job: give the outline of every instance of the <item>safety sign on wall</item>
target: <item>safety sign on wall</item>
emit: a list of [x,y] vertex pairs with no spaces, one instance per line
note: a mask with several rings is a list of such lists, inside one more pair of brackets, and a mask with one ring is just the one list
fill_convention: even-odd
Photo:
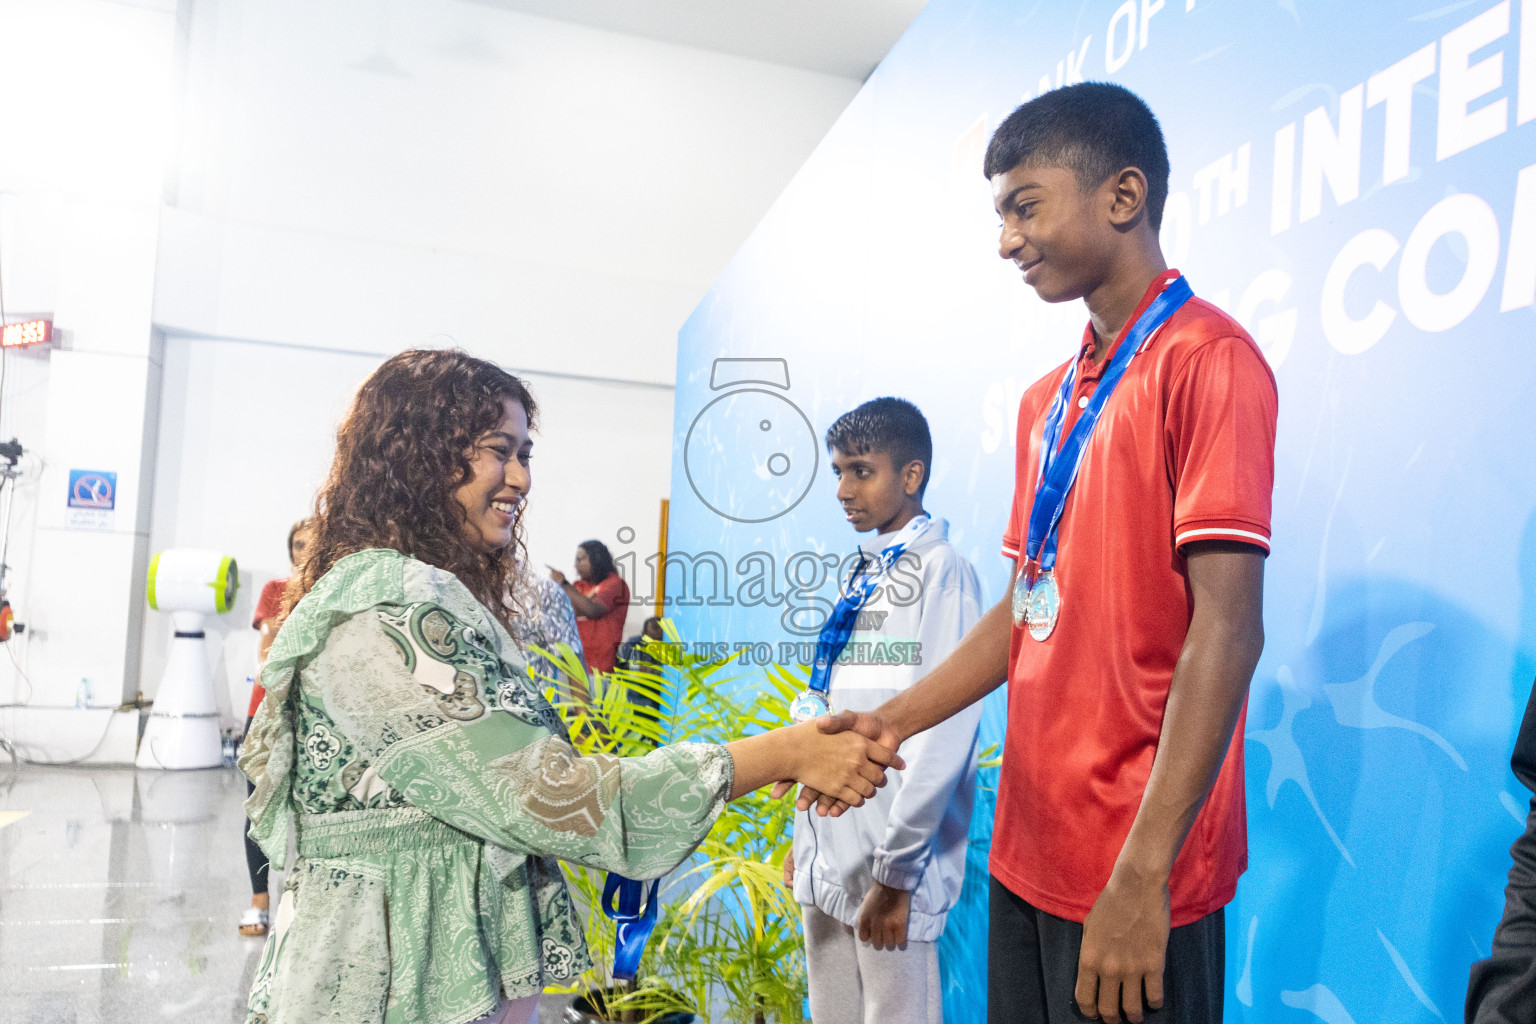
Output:
[[114,527],[117,473],[107,471],[71,469],[69,473],[67,503],[68,527],[76,529],[99,530],[110,530]]

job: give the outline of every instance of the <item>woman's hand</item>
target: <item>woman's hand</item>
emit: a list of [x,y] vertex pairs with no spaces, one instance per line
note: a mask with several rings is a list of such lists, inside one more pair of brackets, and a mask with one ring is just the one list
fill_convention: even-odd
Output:
[[553,567],[549,567],[550,577],[556,583],[563,586],[567,584],[567,578],[563,572]]
[[886,782],[885,768],[904,769],[905,763],[894,752],[856,732],[824,733],[813,721],[785,727],[727,744],[736,765],[732,799],[781,780],[790,780],[813,788],[823,795],[856,807]]

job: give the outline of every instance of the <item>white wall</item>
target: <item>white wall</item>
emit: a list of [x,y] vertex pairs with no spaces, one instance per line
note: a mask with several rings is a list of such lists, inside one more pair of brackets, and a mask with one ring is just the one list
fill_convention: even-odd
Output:
[[[59,342],[52,352],[9,355],[0,411],[0,434],[17,435],[32,454],[24,461],[10,550],[10,596],[27,632],[0,658],[0,703],[28,705],[0,715],[0,732],[33,757],[72,757],[87,753],[96,737],[131,756],[133,729],[99,725],[102,714],[81,714],[77,729],[69,721],[80,679],[90,679],[93,702],[114,706],[136,687],[153,464],[145,458],[158,402],[160,370],[151,316],[163,174],[174,137],[176,18],[171,0],[121,4],[81,0],[0,5],[0,247],[7,315],[45,315],[53,319]],[[65,504],[71,468],[116,472],[118,507],[91,530],[70,519]]]
[[156,293],[156,322],[189,333],[388,353],[441,335],[512,367],[662,382],[672,381],[676,330],[708,285],[857,90],[855,81],[448,0],[200,0],[192,6],[187,97]]

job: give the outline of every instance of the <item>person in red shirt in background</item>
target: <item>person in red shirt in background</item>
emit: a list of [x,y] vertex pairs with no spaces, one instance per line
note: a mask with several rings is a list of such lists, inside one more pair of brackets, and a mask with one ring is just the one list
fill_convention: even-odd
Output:
[[610,672],[614,669],[630,600],[630,589],[616,570],[609,550],[598,540],[587,540],[578,546],[574,563],[579,579],[573,583],[560,571],[551,567],[551,578],[563,588],[577,616],[577,625],[589,668],[595,672]]
[[[265,936],[269,927],[268,860],[258,845],[248,835],[248,820],[244,832],[245,851],[253,893],[251,905],[242,916],[239,925],[240,934],[248,936]],[[289,579],[279,578],[268,581],[261,591],[253,617],[253,627],[260,632],[258,661],[263,663],[282,623],[282,600]],[[305,518],[293,524],[288,535],[288,551],[292,568],[297,569],[313,540],[310,522]],[[246,724],[247,731],[265,693],[258,668],[257,678],[253,686]],[[255,789],[248,780],[248,793]]]
[[[1253,340],[1229,315],[1197,297],[1163,258],[1158,234],[1170,173],[1162,130],[1143,101],[1118,85],[1083,82],[1046,92],[1006,117],[990,140],[984,164],[1000,223],[1000,252],[1047,303],[1083,299],[1090,317],[1078,354],[1028,389],[1019,405],[1014,501],[1002,548],[1015,567],[1009,590],[934,671],[874,711],[820,718],[823,731],[853,728],[890,749],[966,708],[1008,680],[1008,721],[990,861],[988,1017],[992,1024],[1055,1024],[1083,1018],[1205,1024],[1223,1019],[1225,907],[1247,862],[1241,725],[1251,678],[1263,647],[1262,584],[1269,539],[1278,397],[1273,375]],[[802,790],[801,804],[840,814],[836,802]]]

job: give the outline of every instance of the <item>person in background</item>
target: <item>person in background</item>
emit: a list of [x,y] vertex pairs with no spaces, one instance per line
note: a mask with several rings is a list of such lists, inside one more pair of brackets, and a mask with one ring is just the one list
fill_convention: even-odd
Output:
[[578,546],[574,564],[579,578],[572,584],[560,570],[551,568],[551,579],[561,586],[577,615],[577,624],[589,668],[595,672],[611,672],[615,667],[618,649],[623,638],[623,627],[630,600],[630,590],[615,568],[610,552],[602,542],[589,539]]
[[[1536,800],[1532,800],[1524,833],[1513,843],[1504,912],[1493,938],[1490,957],[1472,964],[1464,1012],[1466,1024],[1536,1024]],[[1525,787],[1536,792],[1536,688],[1532,689],[1511,760],[1512,771]]]
[[[243,833],[246,857],[252,889],[252,904],[242,915],[239,925],[240,934],[253,937],[265,936],[269,927],[269,862],[259,845],[248,835],[249,823],[248,819]],[[259,631],[258,665],[265,660],[282,621],[282,600],[288,577],[269,580],[262,589],[253,618],[253,627]],[[288,535],[287,543],[291,566],[296,571],[313,540],[309,519],[301,519],[293,524]],[[246,732],[266,692],[260,682],[259,668],[252,690],[246,723]],[[248,782],[248,796],[253,786]]]
[[583,700],[586,696],[585,688],[562,671],[548,658],[531,648],[537,648],[554,653],[563,644],[585,665],[585,653],[574,610],[562,587],[551,579],[530,574],[524,577],[521,596],[523,606],[513,621],[515,638],[526,650],[530,678],[538,685],[552,684],[576,689]]
[[639,671],[654,667],[660,664],[659,659],[646,650],[646,640],[660,642],[664,640],[660,617],[652,616],[647,618],[643,624],[641,633],[628,638],[621,644],[617,656],[617,666]]
[[[811,811],[799,813],[784,874],[803,910],[811,1015],[818,1024],[941,1024],[943,1017],[937,943],[963,884],[977,768],[979,702],[906,742],[907,769],[854,816],[816,821]],[[885,653],[836,661],[825,678],[833,709],[871,712],[912,685],[924,672],[945,659],[981,616],[981,589],[975,567],[949,542],[947,522],[926,513],[922,498],[931,474],[933,447],[928,423],[919,408],[901,398],[872,399],[839,418],[825,435],[840,506],[849,525],[870,538],[861,543],[841,598],[855,615],[845,651],[869,649]]]
[[[641,633],[626,639],[620,646],[617,657],[617,667],[635,672],[643,672],[658,675],[662,672],[663,660],[647,649],[648,641],[659,643],[665,639],[660,617],[652,616],[645,620]],[[662,710],[661,702],[653,695],[631,686],[625,691],[629,704],[649,710],[652,721],[660,721]]]

